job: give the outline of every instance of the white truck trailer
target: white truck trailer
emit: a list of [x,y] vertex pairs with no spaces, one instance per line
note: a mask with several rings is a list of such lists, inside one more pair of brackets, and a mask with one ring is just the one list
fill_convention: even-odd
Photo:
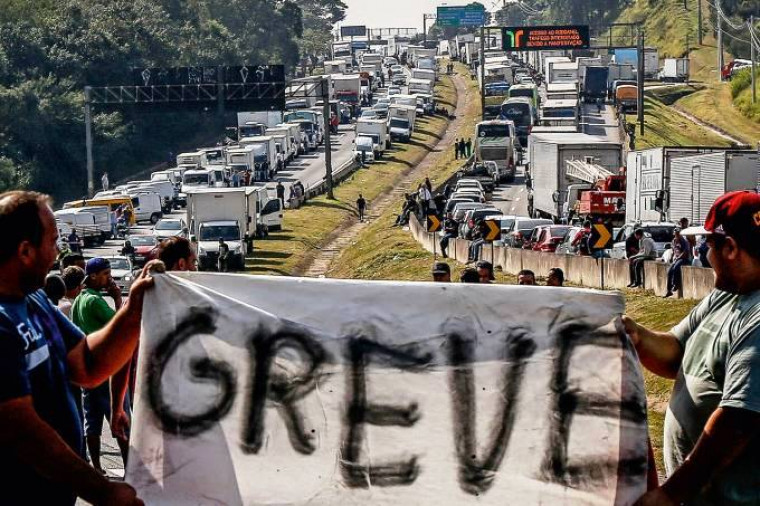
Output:
[[656,208],[663,208],[657,202],[664,197],[664,193],[669,187],[672,161],[681,157],[721,151],[725,151],[725,147],[661,147],[629,152],[627,157],[626,206],[626,222],[645,221],[664,221],[666,217],[663,211]]
[[374,153],[376,159],[381,158],[385,150],[390,147],[390,138],[388,134],[388,125],[385,120],[363,119],[358,119],[356,125],[356,135],[358,136],[362,135],[372,137],[374,146],[375,146]]
[[392,104],[389,108],[388,117],[389,133],[392,141],[396,140],[404,143],[408,143],[414,131],[414,125],[416,117],[416,106],[397,104]]
[[542,133],[529,136],[530,165],[529,170],[532,182],[532,192],[529,198],[529,209],[535,217],[548,218],[559,222],[567,218],[568,211],[573,208],[574,202],[568,202],[568,187],[576,181],[567,176],[567,161],[576,160],[600,166],[616,174],[621,167],[622,155],[622,145],[600,136],[594,136],[582,133]]

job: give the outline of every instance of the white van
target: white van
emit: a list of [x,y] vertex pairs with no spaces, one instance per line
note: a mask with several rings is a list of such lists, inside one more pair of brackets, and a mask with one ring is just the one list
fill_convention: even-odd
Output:
[[131,196],[134,213],[135,221],[140,222],[149,221],[153,224],[157,223],[163,216],[163,211],[162,200],[160,195],[150,190],[143,189],[131,190],[128,195]]
[[178,196],[177,203],[182,207],[187,207],[187,192],[196,189],[208,189],[216,186],[216,173],[212,170],[197,169],[195,170],[186,170],[183,175],[182,188]]
[[[80,208],[72,208],[55,211],[54,214],[56,221],[67,225],[75,231],[86,247],[90,247],[102,245],[105,241],[101,227],[96,222],[95,214],[85,211]],[[110,222],[109,224],[109,236],[110,234]]]
[[175,187],[170,181],[166,180],[142,182],[141,181],[137,189],[147,189],[156,193],[161,197],[163,213],[166,214],[170,213],[175,204]]

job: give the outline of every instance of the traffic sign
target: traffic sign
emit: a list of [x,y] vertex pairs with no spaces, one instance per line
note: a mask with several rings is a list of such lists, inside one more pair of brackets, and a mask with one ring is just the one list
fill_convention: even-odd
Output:
[[362,37],[366,36],[366,26],[362,25],[355,26],[345,26],[341,27],[341,38],[348,37]]
[[486,15],[485,6],[478,4],[474,4],[466,6],[442,6],[437,8],[437,13],[436,24],[441,27],[452,27],[457,28],[471,26],[482,26],[486,24]]
[[613,244],[612,237],[612,230],[605,224],[596,224],[593,225],[589,242],[592,249],[607,249],[611,248]]
[[588,25],[569,25],[565,26],[502,27],[502,36],[503,50],[508,51],[564,50],[575,49],[586,49],[590,47],[590,34]]
[[487,242],[491,242],[496,240],[500,238],[501,230],[500,223],[495,220],[485,220],[485,224],[488,228],[488,231],[484,239]]
[[438,232],[441,228],[441,222],[436,215],[427,215],[427,231],[432,233],[433,232]]

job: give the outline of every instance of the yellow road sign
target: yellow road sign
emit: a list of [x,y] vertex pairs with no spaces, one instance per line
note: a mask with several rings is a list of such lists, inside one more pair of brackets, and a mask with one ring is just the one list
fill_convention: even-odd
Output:
[[438,232],[441,228],[441,222],[436,215],[427,215],[427,232]]
[[611,247],[613,243],[612,238],[612,232],[608,226],[604,224],[594,224],[592,230],[590,241],[592,249],[607,249]]
[[488,242],[494,241],[500,238],[501,230],[500,223],[495,220],[486,220],[485,223],[488,228],[488,231],[484,239]]

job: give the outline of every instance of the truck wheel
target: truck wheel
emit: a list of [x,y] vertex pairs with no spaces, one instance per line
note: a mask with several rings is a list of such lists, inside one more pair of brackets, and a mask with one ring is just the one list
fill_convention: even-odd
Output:
[[153,213],[150,218],[150,223],[154,225],[161,219],[161,215],[158,213]]

